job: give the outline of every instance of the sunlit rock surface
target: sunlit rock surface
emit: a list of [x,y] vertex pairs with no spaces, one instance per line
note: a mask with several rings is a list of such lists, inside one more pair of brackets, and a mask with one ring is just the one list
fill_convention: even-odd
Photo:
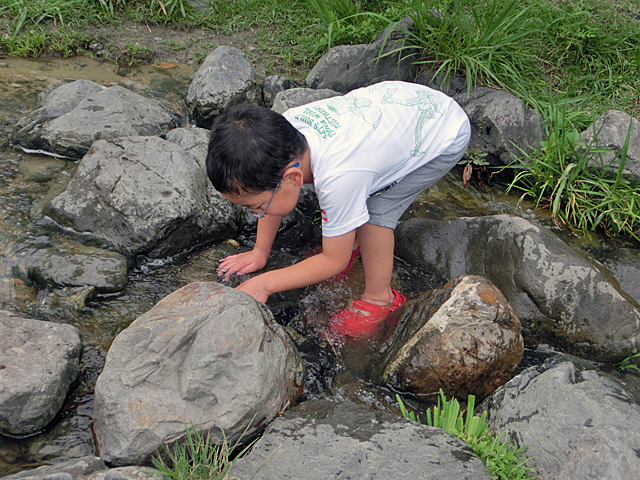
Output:
[[96,384],[94,427],[102,459],[115,465],[132,465],[148,463],[151,455],[165,442],[172,443],[185,437],[185,426],[192,422],[199,429],[217,438],[223,430],[229,442],[234,442],[246,430],[249,437],[291,405],[302,392],[305,372],[301,359],[289,337],[274,320],[269,310],[242,292],[214,283],[192,283],[166,297],[117,336],[108,353],[105,366]]
[[112,139],[129,136],[150,136],[163,134],[175,126],[171,115],[161,107],[158,101],[144,97],[120,86],[106,88],[86,80],[79,80],[68,84],[63,84],[53,91],[46,91],[39,98],[40,108],[19,121],[14,132],[14,138],[17,143],[29,149],[42,150],[73,158],[81,158],[89,149],[94,141],[101,139]]
[[520,217],[509,215],[497,215],[473,218],[459,218],[448,222],[414,218],[405,222],[396,230],[396,255],[426,271],[434,271],[448,279],[468,274],[483,275],[498,287],[515,310],[522,323],[523,335],[527,344],[547,343],[563,351],[598,361],[614,362],[634,353],[640,336],[640,311],[617,286],[611,283],[596,266],[572,249],[546,228],[538,226]]
[[55,416],[62,407],[70,385],[78,375],[82,344],[78,329],[69,325],[23,318],[6,311],[0,310],[0,434],[18,436],[33,434],[45,427]]
[[441,288],[427,293],[406,303],[394,315],[396,320],[400,318],[399,323],[390,339],[382,349],[382,382],[400,390],[422,395],[436,395],[441,388],[448,395],[465,399],[469,393],[483,398],[508,381],[523,355],[523,342],[519,318],[498,289],[483,277],[469,275],[451,281]]
[[572,480],[636,480],[640,471],[640,405],[640,384],[634,375],[623,376],[602,372],[588,362],[568,355],[560,355],[547,360],[543,365],[531,367],[515,377],[478,408],[488,411],[487,422],[491,430],[500,433],[508,432],[508,438],[521,447],[528,446],[527,454],[533,458],[541,478]]
[[276,480],[289,479],[320,480],[340,478],[351,479],[387,480],[405,478],[409,479],[440,480],[447,479],[486,480],[490,478],[482,461],[473,454],[469,447],[457,438],[438,428],[430,427],[349,401],[334,402],[327,400],[303,402],[270,425],[263,436],[253,447],[250,453],[232,468],[230,475],[243,480]]
[[105,241],[113,247],[131,255],[146,254],[152,257],[162,257],[193,248],[200,244],[226,239],[235,235],[238,227],[238,208],[233,206],[218,193],[210,189],[210,183],[197,160],[180,146],[157,137],[145,137],[137,136],[108,141],[98,140],[83,158],[66,189],[47,204],[45,212],[61,225],[82,234],[85,239],[93,237]]

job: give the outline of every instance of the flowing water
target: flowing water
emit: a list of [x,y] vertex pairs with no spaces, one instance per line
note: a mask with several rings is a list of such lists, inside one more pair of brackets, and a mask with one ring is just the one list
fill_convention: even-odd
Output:
[[[6,270],[11,263],[1,261],[9,255],[13,245],[25,238],[49,234],[34,223],[30,213],[36,202],[60,188],[60,179],[70,178],[76,164],[46,157],[29,155],[14,148],[10,141],[11,131],[18,119],[37,107],[37,94],[54,81],[67,81],[83,78],[107,85],[120,84],[161,101],[178,112],[185,112],[182,102],[196,67],[181,65],[164,70],[150,65],[123,70],[114,65],[83,58],[54,61],[2,60],[0,64],[0,271],[0,307],[33,318],[72,324],[80,329],[84,346],[79,379],[72,385],[64,407],[53,422],[41,433],[24,439],[0,437],[0,476],[47,462],[96,453],[91,426],[93,407],[93,389],[112,339],[136,318],[168,294],[193,281],[218,281],[213,269],[219,257],[233,247],[225,245],[190,255],[163,260],[142,260],[131,273],[126,291],[116,294],[96,297],[82,312],[58,305],[48,291],[11,279]],[[333,310],[362,290],[364,282],[362,266],[358,264],[346,279],[297,292],[293,296],[275,295],[268,302],[278,322],[309,334],[308,340],[300,339],[298,343],[307,368],[307,399],[327,393],[341,397],[349,397],[386,409],[393,409],[396,394],[366,381],[367,360],[374,345],[363,345],[342,349],[322,336],[320,328]],[[502,195],[501,190],[488,188],[484,193],[463,184],[451,173],[446,184],[440,183],[411,206],[405,217],[446,218],[515,212],[517,198]],[[408,296],[442,285],[443,280],[411,269],[397,260],[393,283]]]

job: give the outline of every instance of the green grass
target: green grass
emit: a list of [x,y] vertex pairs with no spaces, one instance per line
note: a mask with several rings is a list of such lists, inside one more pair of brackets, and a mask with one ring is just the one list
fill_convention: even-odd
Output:
[[166,480],[223,480],[228,478],[228,473],[234,462],[248,452],[253,443],[243,447],[240,446],[240,440],[233,445],[229,445],[223,433],[221,439],[217,441],[212,440],[209,434],[204,435],[192,424],[186,426],[186,434],[183,442],[176,443],[172,448],[165,447],[162,453],[153,457],[152,464]]
[[511,441],[502,442],[499,437],[489,431],[486,421],[486,411],[479,417],[474,415],[475,396],[469,394],[465,415],[461,410],[459,402],[454,398],[448,401],[441,389],[437,405],[425,412],[425,420],[421,421],[418,415],[413,412],[408,411],[399,395],[396,396],[403,417],[421,423],[442,429],[466,442],[483,462],[492,478],[504,480],[518,480],[538,478],[532,476],[531,458],[525,456],[526,448],[519,448]]
[[[535,201],[537,207],[549,208],[555,221],[587,235],[592,231],[600,229],[610,235],[630,237],[640,242],[640,202],[638,195],[640,183],[626,180],[622,176],[629,144],[631,124],[628,129],[625,143],[616,157],[607,164],[601,155],[610,151],[597,146],[598,131],[594,131],[595,140],[588,145],[581,141],[576,122],[582,119],[582,112],[568,112],[566,102],[559,105],[549,104],[543,111],[546,141],[541,142],[541,149],[530,152],[521,151],[522,157],[509,166],[517,172],[507,191],[518,190],[523,191],[522,198],[528,197]],[[607,168],[616,158],[619,162],[618,170],[613,173]]]

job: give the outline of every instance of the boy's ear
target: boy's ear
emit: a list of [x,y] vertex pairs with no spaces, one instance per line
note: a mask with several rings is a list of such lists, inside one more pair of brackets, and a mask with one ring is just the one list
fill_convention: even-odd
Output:
[[297,188],[303,185],[303,180],[304,176],[302,171],[299,167],[295,167],[290,169],[285,173],[284,177],[289,179]]

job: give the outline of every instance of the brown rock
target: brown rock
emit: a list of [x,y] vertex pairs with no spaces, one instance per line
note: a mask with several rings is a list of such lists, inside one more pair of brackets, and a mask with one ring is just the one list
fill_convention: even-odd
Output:
[[398,326],[392,336],[382,349],[383,363],[381,381],[397,389],[423,395],[435,394],[442,388],[447,394],[466,399],[468,393],[483,398],[508,381],[523,355],[523,342],[519,318],[499,290],[488,280],[480,276],[469,275],[451,280],[441,289],[428,292],[416,299],[409,301],[394,313],[395,320],[399,320]]

